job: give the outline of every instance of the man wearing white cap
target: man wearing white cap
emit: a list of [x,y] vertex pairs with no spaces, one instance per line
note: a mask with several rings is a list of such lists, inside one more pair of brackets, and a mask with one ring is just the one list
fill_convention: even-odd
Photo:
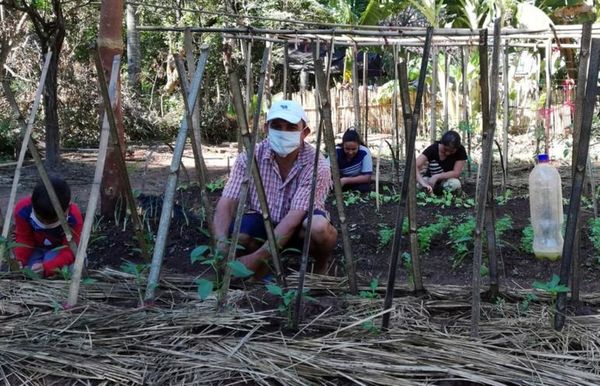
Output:
[[[304,141],[310,132],[307,115],[297,101],[283,100],[273,104],[267,115],[265,126],[267,138],[255,146],[255,160],[261,175],[267,198],[271,219],[275,225],[275,237],[280,248],[293,246],[301,248],[306,222],[312,183],[312,171],[314,166],[315,148]],[[328,260],[337,241],[337,232],[330,222],[325,207],[325,199],[331,187],[330,167],[324,157],[319,156],[315,200],[315,208],[312,221],[310,253],[315,259],[314,272],[322,274],[326,273]],[[239,258],[259,279],[269,272],[268,262],[270,258],[266,242],[267,238],[255,186],[251,178],[246,211],[242,220],[240,235],[240,243],[245,246],[244,255]],[[248,163],[246,153],[242,152],[237,158],[230,176],[216,208],[213,225],[214,232],[219,243],[218,247],[224,253],[228,247],[227,240],[233,228],[234,214],[238,204],[241,187]]]

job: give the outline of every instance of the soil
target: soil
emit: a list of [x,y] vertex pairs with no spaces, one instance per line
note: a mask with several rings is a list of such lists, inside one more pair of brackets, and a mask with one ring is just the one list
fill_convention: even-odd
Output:
[[[505,204],[496,206],[496,219],[509,214],[513,224],[497,243],[496,248],[499,259],[500,285],[521,288],[531,288],[533,281],[548,281],[552,275],[560,272],[560,261],[539,260],[521,249],[522,230],[529,222],[529,206],[525,181],[530,169],[529,165],[511,167],[510,184],[512,195]],[[380,245],[379,231],[383,226],[395,228],[397,202],[383,203],[377,212],[374,200],[367,193],[355,197],[357,202],[345,207],[353,255],[357,264],[357,272],[365,283],[376,277],[381,282],[387,278],[392,242],[384,246]],[[176,197],[176,204],[163,264],[165,270],[193,275],[209,274],[208,266],[190,262],[190,253],[196,246],[208,243],[202,229],[207,227],[203,220],[199,189],[192,182],[194,178],[191,152],[188,148],[184,157],[187,174],[182,172]],[[128,166],[134,189],[143,193],[137,198],[148,227],[155,233],[158,225],[162,203],[161,193],[167,178],[171,154],[167,147],[139,147],[128,153]],[[130,221],[115,223],[114,218],[98,218],[96,222],[88,251],[88,265],[93,269],[110,266],[118,269],[126,261],[141,262]],[[445,232],[433,239],[429,250],[420,253],[424,284],[469,285],[471,281],[473,245],[469,244],[469,252],[460,265],[454,266],[454,253],[449,235]],[[96,155],[92,150],[64,153],[64,161],[57,172],[66,178],[72,187],[75,200],[84,211],[93,175]],[[582,274],[581,293],[598,291],[600,275],[598,255],[589,241],[587,222],[592,215],[590,207],[582,209],[583,224],[580,265]],[[427,203],[417,209],[417,223],[422,226],[435,222],[437,215],[452,216],[452,223],[461,223],[468,216],[474,216],[475,207],[444,207]],[[206,156],[211,181],[227,177],[227,157],[233,165],[236,148],[232,145],[208,149]],[[3,166],[0,170],[0,207],[5,210],[14,168]],[[37,179],[35,167],[28,165],[23,170],[18,196],[28,194]],[[344,275],[341,235],[334,254],[336,259],[329,273],[338,276]],[[471,178],[464,178],[463,201],[475,196],[474,172]],[[340,229],[332,194],[327,202],[332,221]],[[392,166],[384,162],[382,166],[383,180],[392,181]],[[406,282],[409,278],[406,267],[398,267],[397,282]],[[561,167],[565,197],[570,197],[566,182],[569,171],[567,167]],[[221,195],[218,190],[209,194],[213,206]],[[402,251],[410,251],[406,236],[402,245]],[[391,192],[398,191],[398,187],[387,184]],[[484,275],[484,284],[488,281]]]

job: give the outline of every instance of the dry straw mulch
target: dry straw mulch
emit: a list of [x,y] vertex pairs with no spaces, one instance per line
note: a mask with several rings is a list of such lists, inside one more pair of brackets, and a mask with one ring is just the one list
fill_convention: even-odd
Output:
[[[198,302],[190,276],[164,276],[158,291],[160,297],[153,307],[137,308],[140,288],[132,276],[116,271],[104,270],[92,273],[97,282],[82,287],[80,306],[67,311],[60,307],[69,285],[61,281],[31,281],[13,275],[0,278],[0,378],[4,384],[55,385],[78,384],[173,385],[238,384],[322,385],[358,384],[369,385],[417,385],[450,384],[442,381],[464,380],[483,385],[600,385],[600,319],[599,315],[570,317],[566,328],[560,334],[549,327],[551,309],[545,303],[531,304],[526,311],[516,303],[502,302],[482,306],[481,340],[469,339],[469,289],[458,287],[428,287],[429,294],[423,298],[405,297],[395,299],[391,330],[383,334],[379,332],[381,301],[343,295],[343,282],[332,278],[309,277],[308,285],[320,302],[308,306],[314,311],[306,316],[298,331],[287,329],[276,308],[277,302],[257,287],[230,291],[228,311],[216,314],[214,299]],[[586,301],[597,303],[600,296],[588,295]]]

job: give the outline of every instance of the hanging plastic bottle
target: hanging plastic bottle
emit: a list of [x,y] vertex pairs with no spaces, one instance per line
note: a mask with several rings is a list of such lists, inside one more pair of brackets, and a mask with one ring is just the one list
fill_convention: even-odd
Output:
[[563,246],[563,239],[561,230],[563,221],[562,190],[560,174],[549,162],[548,154],[538,154],[538,163],[531,172],[529,178],[529,188],[531,223],[533,228],[534,237],[533,244],[533,249],[534,253],[537,258],[547,258],[551,260],[555,260],[561,257]]

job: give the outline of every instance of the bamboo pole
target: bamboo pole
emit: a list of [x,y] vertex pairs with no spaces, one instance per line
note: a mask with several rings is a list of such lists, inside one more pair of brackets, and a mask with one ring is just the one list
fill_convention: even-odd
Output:
[[[576,106],[573,126],[572,179],[575,175],[575,165],[577,165],[577,159],[578,153],[574,150],[578,149],[581,130],[582,116],[582,108],[585,97],[585,85],[587,78],[587,72],[589,60],[589,53],[591,42],[591,23],[585,23],[582,29],[582,33],[579,62],[575,106]],[[579,300],[580,284],[580,271],[579,262],[581,235],[581,218],[576,228],[575,243],[575,247],[573,251],[573,266],[572,273],[573,277],[572,294],[572,298],[575,302]],[[595,196],[596,196],[595,189],[592,189],[592,194],[593,202],[596,203]],[[591,173],[591,161],[588,157],[588,172]],[[597,217],[597,208],[594,204],[594,216]],[[593,176],[591,176],[589,181],[593,183]]]
[[509,97],[510,93],[509,86],[509,44],[507,40],[505,44],[503,52],[503,86],[504,90],[503,97],[503,147],[502,145],[503,160],[502,190],[506,192],[508,172],[508,162],[509,154],[508,156],[509,130],[509,116],[510,112],[509,107]]
[[[188,127],[193,128],[189,132],[191,141],[195,144],[192,148],[195,148],[194,154],[197,176],[201,193],[201,199],[205,214],[205,220],[208,225],[206,229],[211,240],[211,245],[215,246],[214,236],[211,226],[214,214],[213,208],[209,200],[207,188],[206,188],[208,181],[205,162],[202,153],[202,148],[201,135],[199,125],[199,121],[194,119],[199,110],[199,106],[197,103],[195,111],[187,111],[188,104],[187,97],[190,93],[184,65],[182,60],[178,55],[174,55],[180,82],[181,90],[186,116],[188,120]],[[192,69],[189,65],[194,60],[189,60],[188,67],[191,73],[195,72],[195,68]],[[200,49],[208,51],[208,46],[204,46]]]
[[[113,108],[117,100],[116,92],[116,88],[119,75],[120,55],[115,55],[113,59],[110,80],[110,84],[107,89],[105,76],[100,57],[95,50],[94,55],[95,63],[98,76],[98,84],[103,98],[109,99],[103,99],[104,107],[105,105],[99,147],[94,176],[87,205],[79,246],[75,259],[66,307],[69,308],[74,307],[77,303],[81,278],[85,261],[87,248],[90,237],[100,193],[102,179],[107,153],[108,144],[111,134],[118,143],[118,136],[116,136],[116,127],[113,134],[110,127],[115,123],[113,112]],[[131,192],[131,188],[128,183],[125,190]],[[132,214],[135,210],[135,206],[130,207]],[[117,148],[117,154],[122,155],[121,150]]]
[[545,107],[546,111],[545,114],[549,114],[549,119],[544,123],[545,129],[545,136],[544,140],[545,144],[545,153],[549,155],[550,147],[550,140],[552,125],[552,118],[553,114],[550,112],[552,107],[551,102],[551,95],[552,91],[551,82],[552,51],[551,44],[551,38],[546,42],[545,53],[545,84],[546,94]]
[[[571,192],[563,250],[560,274],[560,283],[568,286],[573,253],[575,244],[575,237],[579,215],[582,194],[585,176],[585,172],[589,149],[590,136],[595,104],[598,93],[598,72],[600,68],[600,39],[592,39],[586,88],[581,119],[581,129],[577,151],[578,152]],[[556,311],[554,321],[556,330],[560,330],[564,327],[566,306],[566,293],[559,293],[557,297]]]
[[291,97],[291,92],[288,94],[289,87],[288,84],[289,58],[289,54],[287,41],[284,45],[284,55],[283,76],[283,98],[286,99],[290,99]]
[[472,170],[471,169],[471,131],[469,121],[469,108],[468,104],[469,96],[469,87],[467,78],[468,64],[468,48],[463,46],[461,50],[462,72],[462,77],[463,99],[462,103],[463,113],[463,121],[466,125],[467,137],[467,155],[468,153],[467,167],[468,177],[471,177]]
[[363,86],[364,94],[363,92],[364,98],[364,128],[363,141],[366,146],[368,142],[368,118],[369,114],[368,93],[368,50],[363,53]]
[[[279,286],[286,287],[286,282],[279,256],[279,249],[270,215],[267,199],[257,162],[254,153],[259,131],[259,121],[261,109],[257,108],[253,117],[253,137],[248,129],[247,119],[243,112],[243,102],[239,85],[239,80],[235,71],[230,71],[230,85],[242,138],[246,149],[248,158],[246,176],[253,179],[257,194],[267,235],[269,251],[272,257]],[[223,282],[219,294],[219,308],[222,309],[226,303],[228,289],[230,284],[231,270],[228,263],[234,260],[237,247],[241,223],[245,209],[249,187],[248,182],[242,184],[231,240],[231,244],[224,269]],[[268,43],[264,48],[257,93],[257,102],[259,107],[262,103],[263,91],[266,86],[266,74],[272,46]]]
[[[386,289],[386,293],[383,306],[384,310],[390,309],[392,305],[397,266],[400,253],[400,246],[402,235],[402,227],[408,192],[408,188],[410,183],[410,170],[415,167],[413,163],[414,157],[410,157],[410,154],[414,154],[415,146],[416,133],[418,125],[418,121],[421,111],[424,86],[431,43],[433,28],[429,27],[427,31],[427,35],[425,43],[421,65],[416,97],[415,106],[412,112],[410,135],[407,139],[407,154],[401,190],[400,202],[397,211],[396,226],[388,275],[388,281]],[[383,314],[382,324],[382,328],[386,329],[389,327],[390,313]]]
[[[192,115],[192,125],[189,134],[193,152],[197,177],[201,187],[205,185],[208,181],[207,177],[208,173],[202,150],[200,123],[200,114],[201,95],[198,96],[199,101],[196,105]],[[185,58],[187,66],[187,75],[180,79],[180,84],[184,84],[183,79],[185,79],[185,86],[187,88],[195,71],[194,54],[192,36],[191,31],[187,30],[184,36]],[[205,212],[206,222],[210,224],[212,220],[212,207],[205,205],[209,202],[203,199],[203,204],[205,207]]]
[[[399,85],[398,64],[399,58],[398,51],[399,49],[397,45],[394,45],[393,48],[394,72],[394,87],[392,97],[392,123],[394,139],[394,146],[392,150],[392,158],[398,160],[399,160],[400,139],[399,128],[398,105],[398,93]],[[399,180],[399,172],[398,167],[396,162],[393,164],[396,165],[396,176]]]
[[[305,277],[307,268],[312,229],[312,222],[315,203],[315,195],[319,164],[323,121],[321,119],[318,124],[315,148],[315,153],[311,184],[311,191],[309,197],[309,201],[307,223],[304,236],[302,252],[294,310],[294,315],[293,326],[297,327],[302,318],[302,308]],[[324,110],[325,108],[329,109],[328,89],[326,85],[326,78],[323,72],[323,63],[319,56],[320,52],[317,44],[317,49],[313,51],[313,59],[315,75],[315,84],[318,88],[320,99],[317,95],[317,101],[321,103],[315,106],[318,109]],[[322,118],[325,114],[321,113]]]
[[[144,299],[147,302],[153,301],[155,296],[155,290],[158,283],[164,252],[165,250],[174,202],[174,197],[177,185],[178,174],[187,136],[188,127],[187,114],[182,119],[176,141],[176,143],[165,188],[163,203],[155,244],[149,276]],[[209,50],[205,49],[201,54],[190,88],[190,94],[188,97],[188,111],[193,111],[201,88],[205,68]]]
[[443,96],[444,106],[444,120],[443,124],[444,128],[444,132],[448,131],[449,127],[449,89],[448,91],[449,83],[449,55],[448,51],[444,51],[444,92]]
[[[319,99],[319,95],[317,91],[318,89],[318,80],[315,73],[315,87],[313,91],[315,111],[315,124],[319,125],[320,119]],[[313,68],[316,64],[314,63],[315,59],[314,51],[316,48],[317,58],[320,58],[320,40],[317,36],[316,42],[315,40],[315,45],[313,48]]]
[[358,46],[354,45],[352,51],[352,77],[353,91],[354,113],[354,125],[357,132],[361,133],[360,126],[361,122],[360,115],[360,101],[359,88],[358,75],[357,64]]
[[[414,150],[410,153],[407,145],[407,157],[412,157],[415,166],[410,169],[410,173],[408,185],[408,208],[409,230],[411,257],[413,272],[414,288],[415,292],[419,293],[424,292],[422,276],[421,262],[419,250],[417,230],[418,226],[417,221],[416,180],[416,158]],[[405,139],[410,137],[409,129],[411,126],[412,113],[410,103],[410,98],[408,84],[408,73],[405,61],[398,65],[398,70],[400,78],[400,83],[403,116],[404,120],[405,134]]]
[[[487,133],[482,148],[482,158],[478,182],[476,214],[476,223],[474,239],[474,252],[472,278],[473,282],[471,318],[471,336],[475,338],[479,337],[480,299],[481,277],[480,273],[483,250],[482,232],[486,215],[485,208],[489,188],[490,190],[492,152],[496,121],[496,98],[492,98],[492,103],[488,105],[488,116],[482,117],[484,126],[488,125]],[[488,55],[487,30],[480,30],[480,37],[480,81],[482,97],[482,115],[487,111],[484,101],[489,100],[489,81],[487,65]],[[497,19],[494,24],[494,47],[492,55],[492,88],[491,95],[497,95],[498,87],[498,71],[500,19]]]
[[342,238],[346,272],[348,276],[349,291],[353,294],[358,294],[354,260],[352,250],[343,201],[343,196],[340,178],[340,174],[335,147],[335,141],[330,108],[329,95],[323,82],[319,83],[320,87],[320,94],[323,107],[322,116],[325,144],[331,165],[331,170],[334,190],[339,219]]
[[[252,108],[252,101],[254,92],[253,87],[254,83],[252,73],[252,54],[253,40],[247,41],[247,46],[245,60],[245,66],[246,74],[245,72],[246,90],[245,88],[246,93],[245,97],[246,105],[246,117],[253,115]],[[241,132],[239,131],[237,132],[238,142],[238,152],[242,152],[244,150],[243,141],[241,137]]]
[[437,93],[438,62],[438,58],[439,52],[437,47],[433,47],[432,52],[432,75],[431,79],[430,110],[430,142],[434,143],[436,139],[436,115]]

